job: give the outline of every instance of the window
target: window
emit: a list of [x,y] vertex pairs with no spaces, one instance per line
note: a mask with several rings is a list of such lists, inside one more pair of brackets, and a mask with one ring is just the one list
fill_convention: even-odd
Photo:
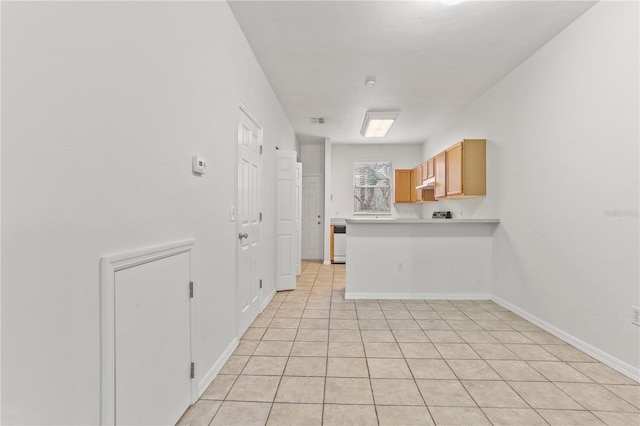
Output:
[[354,162],[354,214],[391,214],[390,204],[391,174],[391,162]]

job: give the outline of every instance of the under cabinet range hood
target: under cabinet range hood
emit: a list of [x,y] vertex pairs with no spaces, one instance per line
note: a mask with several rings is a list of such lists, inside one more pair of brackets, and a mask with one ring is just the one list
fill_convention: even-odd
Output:
[[416,190],[426,189],[430,189],[434,188],[435,184],[435,177],[431,177],[431,178],[423,180],[422,184],[416,187]]

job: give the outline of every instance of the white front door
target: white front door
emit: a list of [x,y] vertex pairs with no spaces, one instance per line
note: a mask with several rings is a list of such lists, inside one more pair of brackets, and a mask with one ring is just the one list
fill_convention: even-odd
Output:
[[276,281],[276,290],[295,290],[296,280],[296,248],[297,244],[296,237],[296,195],[297,165],[296,161],[297,155],[295,151],[286,151],[278,150],[276,156]]
[[115,385],[115,425],[152,425],[175,424],[191,403],[190,304],[190,253],[182,253],[115,272],[114,277]]
[[240,107],[238,122],[238,150],[237,229],[238,258],[237,271],[238,335],[242,335],[260,312],[260,249],[261,195],[261,162],[262,128],[256,121],[252,119],[244,109]]
[[324,210],[323,201],[324,197],[322,189],[323,182],[321,175],[309,175],[302,178],[303,185],[302,190],[302,258],[313,260],[322,259],[323,255],[323,221],[322,217]]

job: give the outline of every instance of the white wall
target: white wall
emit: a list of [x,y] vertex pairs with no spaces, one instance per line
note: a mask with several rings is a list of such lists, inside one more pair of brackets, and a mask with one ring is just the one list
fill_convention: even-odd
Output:
[[300,157],[303,164],[303,175],[324,175],[324,143],[311,144],[310,142],[305,144],[301,144],[300,149]]
[[[196,293],[199,306],[198,376],[203,377],[236,336],[234,313],[236,228],[229,220],[229,207],[235,203],[237,112],[239,100],[246,104],[264,127],[264,188],[263,265],[265,294],[274,289],[274,221],[275,148],[296,149],[293,131],[226,3],[220,2],[3,3],[2,7],[3,126],[2,140],[2,422],[6,424],[94,424],[99,422],[99,338],[99,259],[103,256],[187,238],[196,238]],[[201,177],[191,175],[190,160],[197,153],[209,161],[208,173]]]
[[[392,169],[411,169],[422,162],[422,146],[418,144],[402,144],[398,145],[382,144],[339,144],[333,143],[331,164],[332,174],[332,187],[331,191],[333,198],[329,210],[331,217],[338,218],[353,217],[353,161],[392,161]],[[391,200],[392,215],[400,217],[418,217],[421,212],[421,205],[393,204],[394,198],[392,187]]]
[[489,299],[492,285],[492,242],[496,224],[478,223],[401,223],[394,221],[383,221],[376,223],[358,223],[348,222],[347,247],[346,298],[391,299]]
[[[631,305],[640,306],[638,233],[639,167],[639,11],[637,2],[600,2],[474,103],[448,128],[427,141],[424,154],[430,156],[464,137],[487,137],[496,157],[487,166],[496,177],[485,200],[452,203],[470,217],[476,208],[484,208],[483,215],[502,219],[495,238],[493,294],[594,348],[606,352],[621,369],[637,373],[640,362],[640,328],[631,324]],[[616,210],[620,216],[613,217],[607,212]]]

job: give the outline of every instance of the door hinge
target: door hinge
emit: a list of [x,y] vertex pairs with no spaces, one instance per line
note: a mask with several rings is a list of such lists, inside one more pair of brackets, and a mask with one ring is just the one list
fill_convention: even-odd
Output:
[[189,286],[189,294],[190,298],[193,298],[194,296],[194,285],[193,281],[190,281]]
[[261,223],[263,219],[263,214],[261,211],[259,214],[259,219]]
[[259,288],[262,289],[263,285],[262,280],[261,278],[259,281]]
[[259,152],[262,156],[263,150],[263,146],[261,145],[260,144]]
[[193,379],[195,378],[195,364],[193,361],[190,366],[190,378]]

